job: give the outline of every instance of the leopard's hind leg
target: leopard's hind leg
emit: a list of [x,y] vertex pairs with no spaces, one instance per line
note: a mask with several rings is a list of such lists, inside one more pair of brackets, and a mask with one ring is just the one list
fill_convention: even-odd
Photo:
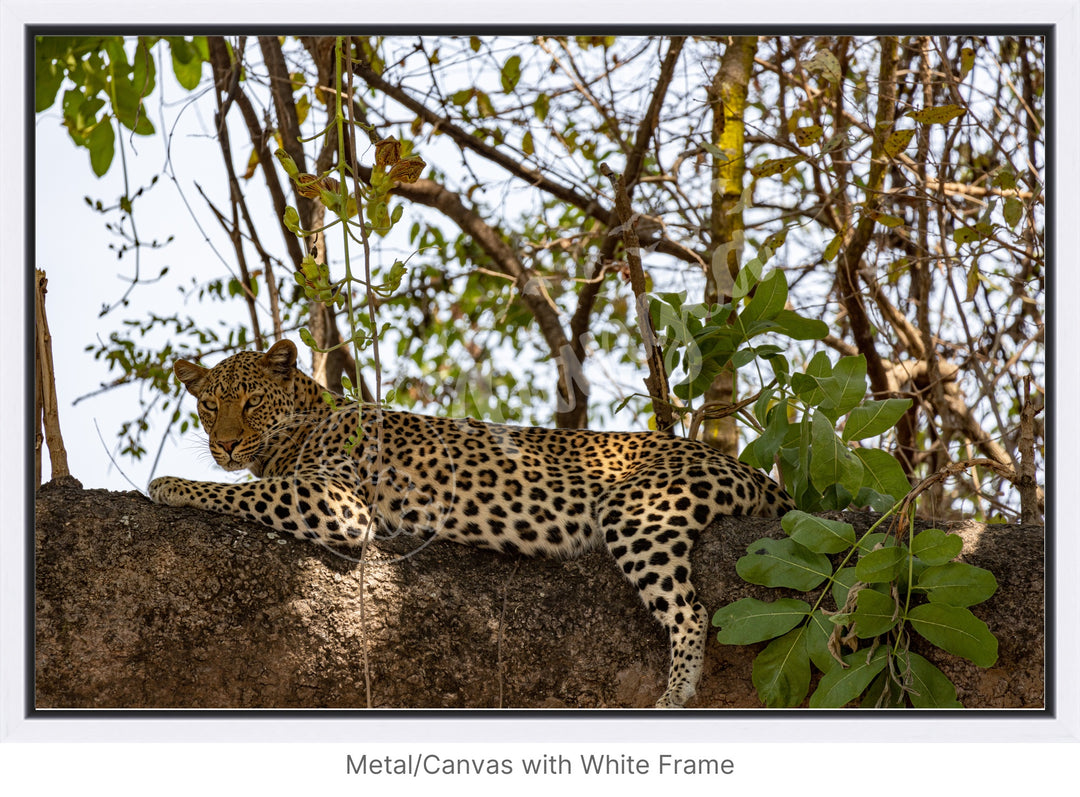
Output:
[[656,703],[656,707],[681,707],[694,696],[702,669],[708,625],[708,612],[697,599],[691,580],[690,552],[703,523],[703,513],[694,514],[695,497],[678,486],[659,486],[649,478],[640,478],[617,485],[601,501],[599,517],[607,545],[624,575],[635,587],[647,608],[669,633],[671,659],[667,689]]

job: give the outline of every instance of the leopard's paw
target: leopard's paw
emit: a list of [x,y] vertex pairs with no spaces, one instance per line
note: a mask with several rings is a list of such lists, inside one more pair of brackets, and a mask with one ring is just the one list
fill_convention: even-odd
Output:
[[154,503],[170,505],[179,503],[177,499],[182,495],[182,480],[171,477],[160,477],[151,481],[148,487],[148,493],[150,498]]

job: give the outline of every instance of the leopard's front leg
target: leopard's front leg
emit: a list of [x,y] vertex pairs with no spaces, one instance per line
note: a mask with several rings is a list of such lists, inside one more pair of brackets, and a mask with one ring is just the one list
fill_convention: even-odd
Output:
[[163,477],[153,480],[149,486],[149,497],[156,503],[172,506],[188,506],[221,513],[257,522],[299,538],[333,544],[360,545],[372,532],[371,513],[366,501],[347,485],[325,475],[298,472],[295,476],[267,478],[247,483],[231,484],[197,481],[173,477]]

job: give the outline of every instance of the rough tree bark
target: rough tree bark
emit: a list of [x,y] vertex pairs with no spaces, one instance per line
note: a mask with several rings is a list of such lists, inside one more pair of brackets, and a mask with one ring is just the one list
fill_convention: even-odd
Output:
[[[366,565],[362,587],[359,565],[313,545],[278,538],[264,527],[194,510],[154,506],[140,494],[84,490],[74,479],[46,484],[38,493],[36,509],[36,707],[41,708],[144,708],[365,707],[364,660],[366,642],[374,707],[541,708],[648,707],[663,690],[667,667],[667,640],[603,550],[571,562],[518,559],[444,543],[433,544],[402,562]],[[999,663],[987,671],[939,653],[927,653],[958,685],[961,700],[967,707],[1030,708],[1043,707],[1043,528],[968,524],[954,529],[965,538],[964,559],[994,571],[1001,586],[993,599],[973,609],[1000,639]],[[695,581],[709,609],[740,597],[769,595],[736,579],[733,564],[755,538],[782,535],[777,521],[731,517],[703,536],[694,560]],[[751,680],[751,662],[761,646],[723,646],[711,634],[704,677],[692,707],[759,707]],[[362,593],[366,628],[360,625]]]
[[[731,287],[740,270],[744,239],[744,222],[742,210],[746,158],[744,118],[758,40],[756,36],[731,37],[725,48],[720,68],[708,90],[708,99],[712,115],[712,142],[724,155],[726,161],[714,155],[712,169],[714,185],[710,218],[711,268],[706,270],[705,302],[709,304],[725,303],[731,301]],[[704,420],[702,440],[733,457],[738,455],[738,432],[732,416]],[[735,371],[730,362],[713,381],[703,398],[706,403],[734,404],[736,399]]]

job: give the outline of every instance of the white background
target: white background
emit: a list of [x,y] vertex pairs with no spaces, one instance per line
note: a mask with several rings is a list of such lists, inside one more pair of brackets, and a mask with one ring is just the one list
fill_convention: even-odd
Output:
[[[549,2],[533,7],[432,2],[348,6],[291,2],[191,2],[162,9],[146,2],[72,2],[0,0],[0,110],[0,275],[0,405],[6,420],[0,432],[0,652],[0,782],[7,793],[135,793],[160,795],[206,793],[364,793],[374,789],[400,794],[454,792],[548,794],[554,789],[686,789],[701,793],[776,794],[784,792],[960,793],[1017,794],[1075,783],[1076,744],[1080,734],[1080,699],[1077,688],[1080,567],[1071,504],[1055,506],[1051,529],[1056,532],[1056,594],[1057,718],[967,713],[962,720],[920,719],[910,711],[895,719],[862,719],[848,711],[839,719],[762,719],[760,715],[683,713],[677,721],[605,713],[602,719],[548,719],[542,715],[452,715],[435,720],[364,718],[310,720],[290,717],[239,720],[86,717],[60,720],[25,719],[26,549],[29,510],[25,452],[30,433],[13,421],[25,418],[26,270],[23,250],[23,118],[23,29],[27,22],[334,22],[460,23],[473,20],[627,23],[633,21],[695,22],[914,23],[1057,22],[1057,148],[1055,258],[1049,295],[1054,303],[1080,294],[1080,213],[1075,196],[1080,177],[1077,148],[1080,34],[1080,0],[1016,3],[911,2],[886,8],[863,2],[731,5],[693,1],[665,7],[662,21],[642,15],[633,2]],[[363,778],[345,774],[346,754],[403,755],[414,752],[494,757],[587,752],[632,753],[654,757],[660,752],[734,759],[736,775],[661,782],[650,777],[598,778]],[[1076,484],[1077,468],[1066,456],[1080,433],[1070,397],[1077,395],[1075,336],[1067,328],[1055,330],[1049,450],[1056,461],[1047,492],[1055,500],[1054,483]],[[1066,325],[1076,314],[1064,307]]]

